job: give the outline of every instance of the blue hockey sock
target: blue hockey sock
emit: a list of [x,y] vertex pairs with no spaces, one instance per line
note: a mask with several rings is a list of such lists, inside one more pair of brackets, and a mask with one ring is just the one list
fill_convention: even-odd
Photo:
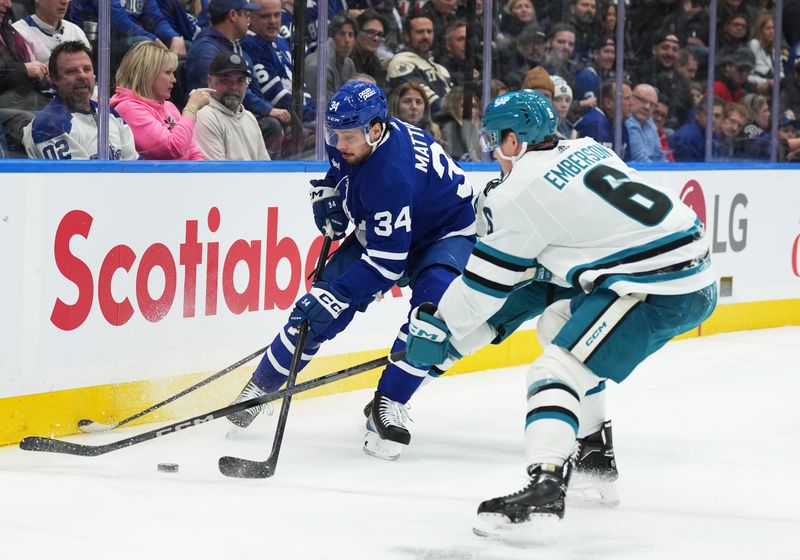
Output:
[[[271,392],[276,390],[286,382],[297,340],[297,330],[286,325],[275,338],[262,358],[252,377],[253,382],[266,392]],[[320,342],[307,342],[303,350],[298,372],[302,370],[316,354],[320,347]]]
[[[391,363],[383,370],[377,389],[391,400],[404,404],[408,401],[427,376],[429,367],[419,368],[410,364],[405,361]],[[404,325],[400,335],[393,344],[391,351],[396,352],[404,349],[406,335],[407,325]]]

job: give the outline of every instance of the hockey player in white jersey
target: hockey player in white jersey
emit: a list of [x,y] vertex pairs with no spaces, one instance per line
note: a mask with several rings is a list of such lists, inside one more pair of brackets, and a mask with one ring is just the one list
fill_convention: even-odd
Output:
[[598,465],[613,476],[617,469],[590,452],[611,448],[605,439],[603,389],[606,380],[623,381],[637,365],[675,336],[697,326],[710,315],[716,304],[716,285],[704,229],[694,213],[670,192],[646,183],[611,150],[588,138],[564,141],[556,140],[557,118],[551,103],[540,93],[524,89],[497,97],[484,112],[483,145],[498,157],[505,178],[487,192],[478,209],[485,226],[485,235],[479,239],[461,276],[450,285],[437,306],[425,303],[412,312],[406,356],[411,363],[443,363],[475,350],[503,333],[496,328],[510,317],[532,316],[540,312],[542,283],[557,285],[559,300],[545,308],[537,329],[544,351],[527,373],[526,457],[529,483],[517,493],[481,502],[474,530],[479,535],[525,534],[538,522],[562,519],[566,492],[575,461],[589,470]]

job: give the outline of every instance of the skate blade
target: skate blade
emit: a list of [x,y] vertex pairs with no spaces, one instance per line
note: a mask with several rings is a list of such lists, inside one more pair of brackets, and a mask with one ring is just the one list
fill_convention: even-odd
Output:
[[527,522],[513,523],[504,514],[480,513],[473,527],[473,533],[482,537],[527,545],[550,544],[561,536],[562,527],[561,520],[556,514],[532,514]]
[[269,431],[273,430],[273,423],[274,407],[267,407],[246,426],[243,427],[233,423],[227,418],[229,428],[225,436],[225,440],[240,441],[247,441],[252,440],[263,441],[264,434]]
[[389,461],[396,461],[402,453],[402,444],[388,440],[383,439],[375,432],[371,431],[367,431],[364,437],[364,442],[363,449],[364,453],[370,456]]
[[566,498],[568,504],[578,507],[614,508],[620,505],[620,497],[614,481],[604,481],[594,477],[582,476],[578,478],[574,478],[569,487]]

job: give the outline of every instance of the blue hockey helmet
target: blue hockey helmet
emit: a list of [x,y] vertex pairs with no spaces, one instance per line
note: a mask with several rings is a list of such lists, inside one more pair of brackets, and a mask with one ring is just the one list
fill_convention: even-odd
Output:
[[325,117],[326,141],[329,145],[335,145],[335,130],[363,128],[366,132],[376,119],[384,123],[388,118],[388,105],[386,97],[382,90],[376,85],[371,83],[354,80],[344,84],[331,98],[328,104]]
[[498,96],[492,101],[486,109],[483,116],[483,127],[481,131],[481,146],[484,151],[492,151],[500,146],[502,130],[512,130],[520,141],[533,145],[543,142],[547,138],[556,134],[558,123],[558,118],[554,108],[546,96],[534,90],[523,89]]

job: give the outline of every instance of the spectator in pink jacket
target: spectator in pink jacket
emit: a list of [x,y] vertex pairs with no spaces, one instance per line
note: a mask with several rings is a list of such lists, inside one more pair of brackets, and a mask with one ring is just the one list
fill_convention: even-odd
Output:
[[137,152],[146,160],[201,160],[205,158],[193,139],[197,111],[209,103],[211,90],[202,88],[193,91],[182,112],[168,100],[175,82],[174,72],[178,63],[177,56],[161,45],[153,41],[145,41],[137,44],[125,55],[116,75],[117,86],[115,95],[110,99],[110,105],[127,122],[133,133]]

